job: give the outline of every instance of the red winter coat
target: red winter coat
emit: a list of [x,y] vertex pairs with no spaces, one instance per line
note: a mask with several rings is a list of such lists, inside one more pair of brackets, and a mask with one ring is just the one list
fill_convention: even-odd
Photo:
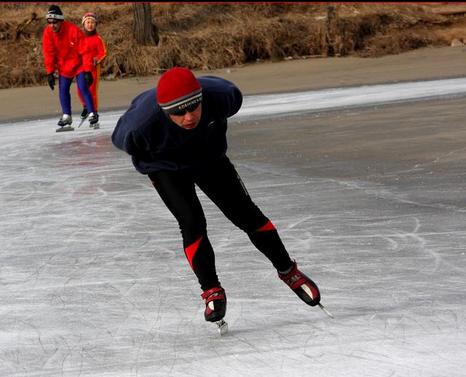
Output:
[[[101,66],[101,62],[106,58],[107,52],[105,44],[103,40],[97,32],[92,35],[86,35],[84,40],[87,48],[88,52],[92,58],[94,65],[91,72],[93,77],[93,83],[89,87],[94,103],[94,107],[97,112],[99,103],[98,98],[98,87],[100,79]],[[81,102],[83,106],[85,106],[85,102],[81,92],[77,86],[77,92]]]
[[54,32],[51,27],[47,26],[43,33],[43,39],[42,48],[45,67],[47,74],[53,73],[56,69],[60,75],[68,78],[72,78],[84,71],[91,71],[93,66],[92,56],[88,52],[87,46],[84,42],[85,35],[79,27],[67,21],[64,20],[58,33]]
[[98,33],[89,36],[85,36],[85,41],[87,48],[88,52],[91,56],[93,60],[94,66],[96,66],[102,62],[105,58],[107,56],[107,52],[106,47],[104,42]]

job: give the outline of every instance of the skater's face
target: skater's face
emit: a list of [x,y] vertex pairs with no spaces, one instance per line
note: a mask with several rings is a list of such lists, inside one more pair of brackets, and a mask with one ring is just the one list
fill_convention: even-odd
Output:
[[171,114],[168,115],[171,120],[177,125],[182,128],[189,130],[196,128],[200,120],[202,112],[202,105],[200,102],[195,109],[190,109],[183,114],[179,115]]
[[53,32],[58,33],[60,29],[63,22],[62,20],[52,19],[47,19],[48,25],[48,26],[52,28]]
[[86,18],[83,25],[85,30],[89,32],[91,32],[95,30],[96,28],[96,22],[94,19],[90,18]]

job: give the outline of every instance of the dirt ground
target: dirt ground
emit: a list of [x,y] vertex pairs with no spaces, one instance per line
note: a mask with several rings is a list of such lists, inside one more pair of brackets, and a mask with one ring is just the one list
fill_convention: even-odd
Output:
[[[369,84],[457,77],[466,76],[466,47],[456,47],[428,48],[414,50],[406,53],[375,58],[343,57],[294,60],[284,62],[251,64],[244,67],[209,71],[195,71],[196,75],[217,75],[228,79],[236,83],[246,95],[251,94],[309,90],[323,88]],[[34,119],[61,115],[57,91],[51,91],[46,85],[37,87],[4,89],[0,91],[0,122],[9,122],[17,120]],[[114,81],[102,81],[100,89],[100,111],[124,109],[137,94],[157,84],[158,76],[124,79]],[[75,117],[81,112],[81,106],[77,101],[74,83],[72,89],[73,111]]]

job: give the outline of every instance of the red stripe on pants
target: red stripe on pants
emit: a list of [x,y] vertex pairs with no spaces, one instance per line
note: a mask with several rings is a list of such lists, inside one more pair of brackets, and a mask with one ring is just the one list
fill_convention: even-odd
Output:
[[196,253],[198,249],[203,238],[203,236],[200,237],[200,238],[185,248],[185,254],[188,260],[191,267],[192,269],[193,267],[193,260]]
[[276,229],[273,223],[269,220],[265,225],[256,230],[258,232],[262,232],[276,230]]

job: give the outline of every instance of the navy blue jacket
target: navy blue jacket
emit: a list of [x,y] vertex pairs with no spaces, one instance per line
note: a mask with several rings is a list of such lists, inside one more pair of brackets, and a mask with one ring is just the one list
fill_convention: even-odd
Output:
[[227,118],[238,112],[242,104],[242,93],[233,83],[219,77],[203,76],[198,78],[202,88],[202,112],[200,122],[195,129],[187,130],[173,123],[161,109],[156,101],[156,88],[148,90],[135,97],[129,108],[119,119],[112,135],[112,141],[115,146],[131,155],[134,166],[142,175],[162,170],[175,170],[202,166],[225,155],[227,148],[226,132],[227,128]]

